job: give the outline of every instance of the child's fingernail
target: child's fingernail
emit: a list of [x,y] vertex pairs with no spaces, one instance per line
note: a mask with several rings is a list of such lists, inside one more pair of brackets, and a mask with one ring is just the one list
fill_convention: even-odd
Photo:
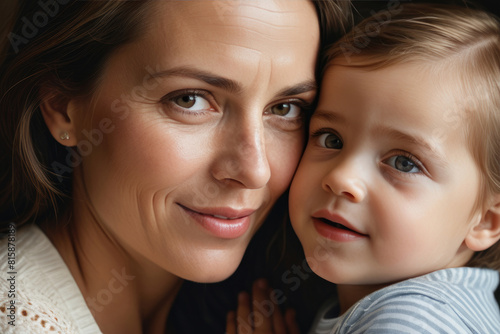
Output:
[[263,290],[267,288],[267,281],[264,279],[260,279],[257,281],[257,285],[260,289],[264,289]]
[[238,295],[238,300],[239,302],[243,302],[247,301],[248,297],[246,292],[240,292]]

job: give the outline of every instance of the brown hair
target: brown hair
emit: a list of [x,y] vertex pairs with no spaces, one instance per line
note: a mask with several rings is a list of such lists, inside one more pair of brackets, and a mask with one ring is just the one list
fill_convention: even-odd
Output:
[[[8,223],[14,222],[18,225],[55,219],[70,208],[71,178],[57,173],[57,169],[71,170],[65,160],[68,150],[53,139],[44,123],[39,107],[44,88],[50,88],[60,92],[60,96],[67,98],[90,96],[104,64],[112,52],[122,45],[133,41],[144,29],[149,1],[80,1],[58,0],[52,2],[21,0],[16,3],[12,3],[1,22],[0,67],[0,160],[2,164],[0,172],[0,230],[5,230]],[[349,19],[350,1],[321,0],[313,1],[318,13],[323,41],[336,34],[344,32]]]
[[[468,137],[469,147],[482,174],[480,194],[475,208],[479,209],[492,194],[500,194],[500,25],[497,18],[483,11],[449,5],[423,4],[403,4],[398,8],[382,11],[364,20],[326,52],[325,61],[330,65],[335,64],[369,69],[378,69],[400,63],[415,62],[437,65],[441,69],[456,76],[462,99],[459,103],[461,122]],[[484,267],[500,270],[500,240],[487,250],[476,253],[466,266]]]

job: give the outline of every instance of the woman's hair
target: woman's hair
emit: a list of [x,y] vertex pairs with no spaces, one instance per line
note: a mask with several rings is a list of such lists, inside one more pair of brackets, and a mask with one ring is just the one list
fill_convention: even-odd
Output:
[[[443,116],[451,127],[462,126],[468,139],[469,147],[482,174],[481,181],[480,194],[475,206],[476,210],[483,206],[491,194],[500,194],[500,25],[497,18],[483,11],[448,5],[422,4],[403,4],[399,7],[380,12],[364,20],[326,52],[325,61],[329,66],[335,64],[372,70],[384,68],[395,64],[410,63],[428,64],[439,75],[455,77],[458,89],[454,91],[457,98],[457,106],[450,106],[450,112],[443,110]],[[476,253],[466,266],[485,267],[500,270],[500,241],[487,250]]]
[[89,95],[108,56],[119,46],[130,41],[140,33],[144,20],[146,1],[38,1],[25,0],[17,2],[16,14],[5,25],[0,46],[0,134],[1,138],[0,157],[3,164],[0,174],[0,228],[10,221],[19,225],[56,216],[68,205],[68,195],[71,189],[71,179],[53,172],[53,166],[65,166],[66,150],[53,139],[44,123],[39,107],[42,99],[43,89],[57,91],[62,99]]
[[[59,144],[52,137],[45,124],[40,111],[40,104],[46,93],[56,91],[60,100],[91,96],[107,59],[119,47],[134,40],[145,30],[152,1],[73,1],[65,0],[43,1],[21,0],[16,2],[12,0],[0,15],[0,54],[0,162],[0,232],[12,221],[19,226],[28,222],[38,222],[55,219],[67,211],[70,204],[72,163],[68,163],[69,154],[74,151]],[[313,1],[319,17],[323,44],[334,34],[344,32],[349,20],[350,1],[323,0]]]

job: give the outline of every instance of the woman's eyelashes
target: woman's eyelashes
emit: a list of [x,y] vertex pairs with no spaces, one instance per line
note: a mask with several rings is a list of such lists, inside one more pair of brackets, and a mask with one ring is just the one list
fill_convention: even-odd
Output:
[[312,109],[312,104],[308,102],[302,100],[298,100],[294,99],[295,100],[291,100],[274,104],[269,108],[268,114],[279,116],[291,119],[297,119],[302,118],[304,113],[310,112]]
[[167,108],[184,113],[193,114],[201,114],[217,110],[212,105],[216,103],[214,99],[209,92],[202,90],[183,90],[181,91],[176,91],[168,94],[161,99],[161,103]]
[[[196,115],[201,115],[208,112],[212,112],[222,109],[210,91],[194,89],[187,89],[170,93],[161,98],[160,103],[167,109],[184,113]],[[310,112],[313,108],[313,103],[299,99],[290,99],[286,101],[275,103],[265,109],[263,113],[266,115],[276,116],[285,121],[298,122],[302,122],[304,114]]]
[[270,110],[270,114],[286,117],[299,117],[301,113],[301,108],[291,103],[280,103],[275,105],[271,106]]
[[268,122],[278,129],[285,131],[295,131],[304,129],[306,115],[312,111],[312,103],[299,99],[290,99],[286,101],[271,104],[264,112],[264,116],[267,116]]

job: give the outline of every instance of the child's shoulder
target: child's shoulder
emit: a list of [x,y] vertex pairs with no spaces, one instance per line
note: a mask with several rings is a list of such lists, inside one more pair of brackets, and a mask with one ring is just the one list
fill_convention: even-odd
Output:
[[403,328],[410,333],[419,333],[438,330],[439,333],[459,333],[465,331],[469,333],[485,333],[500,332],[500,314],[493,293],[498,283],[498,273],[488,269],[466,268],[455,268],[442,270],[426,275],[401,282],[382,289],[366,297],[358,303],[352,311],[351,319],[354,328],[378,328],[389,334],[397,328]]
[[485,295],[492,295],[499,283],[499,273],[491,269],[460,267],[440,270],[424,275],[402,281],[391,285],[372,294],[382,299],[399,297],[404,298],[424,297],[440,303],[447,303],[454,302],[462,304],[468,301],[463,299],[464,295],[480,294]]

